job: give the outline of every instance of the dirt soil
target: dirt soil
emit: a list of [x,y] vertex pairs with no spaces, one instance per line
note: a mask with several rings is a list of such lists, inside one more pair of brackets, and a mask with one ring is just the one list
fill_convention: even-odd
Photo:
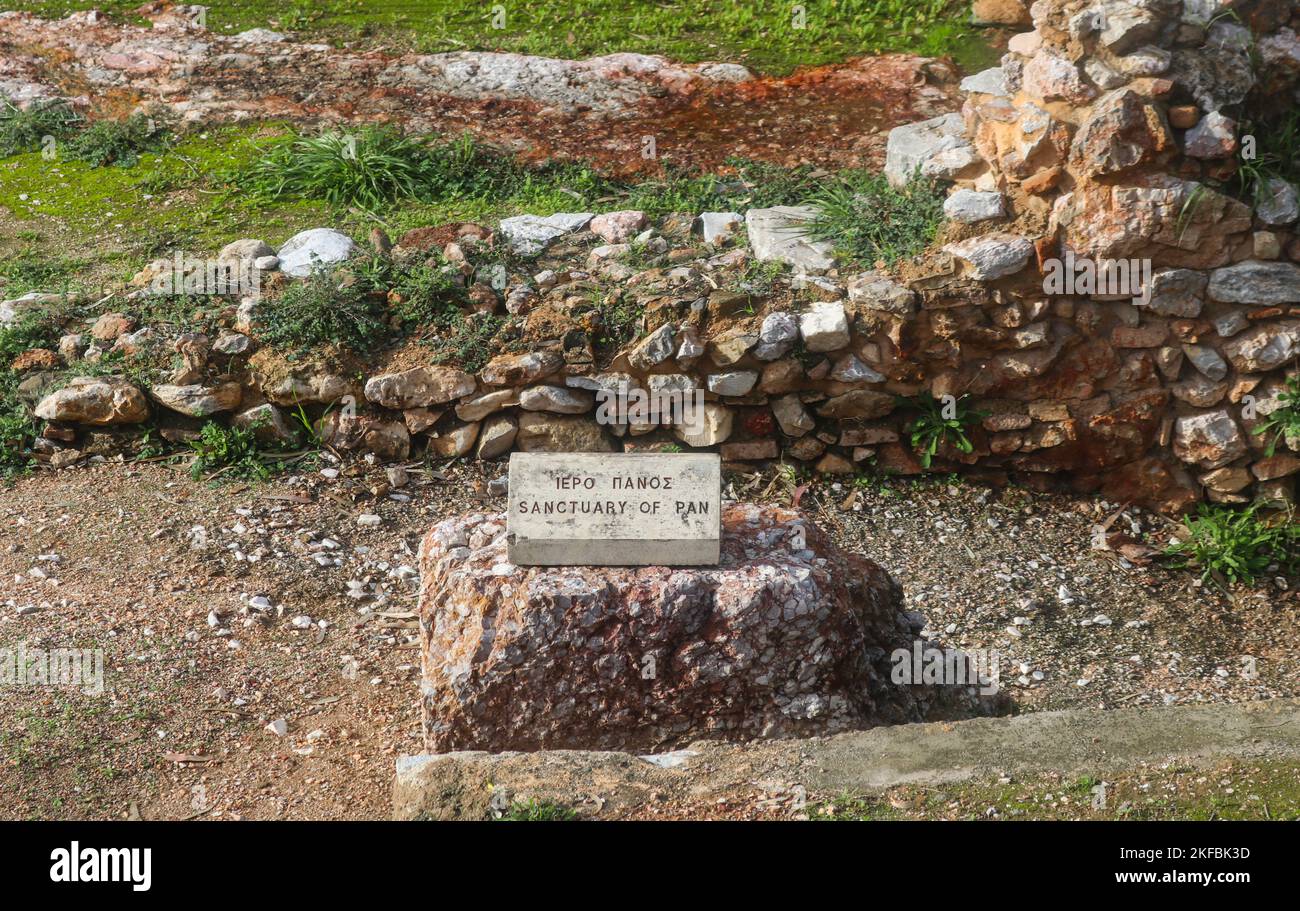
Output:
[[899,54],[860,58],[841,64],[804,69],[786,77],[737,78],[738,68],[724,71],[709,64],[680,66],[658,57],[615,55],[580,62],[481,54],[424,55],[300,42],[246,43],[157,16],[153,29],[83,17],[49,22],[22,13],[0,21],[0,87],[21,100],[66,95],[100,116],[122,116],[140,105],[165,104],[188,119],[210,123],[252,120],[287,120],[311,124],[389,122],[423,132],[457,135],[464,132],[533,160],[582,159],[615,176],[658,173],[666,163],[712,170],[734,155],[789,165],[807,163],[830,167],[881,166],[887,133],[892,126],[956,110],[958,70],[944,61]]
[[[396,756],[418,752],[415,550],[430,524],[459,511],[504,508],[486,489],[503,465],[412,466],[410,485],[390,491],[382,468],[323,464],[265,484],[192,482],[181,464],[106,464],[30,477],[0,492],[0,649],[102,648],[105,690],[101,696],[55,686],[0,686],[0,815],[7,818],[330,819],[389,818]],[[1295,580],[1276,579],[1227,597],[1174,570],[1130,564],[1089,546],[1092,527],[1115,512],[1113,505],[1012,489],[997,491],[938,480],[855,488],[851,491],[815,484],[798,496],[840,544],[873,556],[902,581],[909,604],[948,645],[999,650],[1003,684],[1021,712],[1048,708],[1236,702],[1300,694],[1295,655],[1286,648],[1300,630]],[[794,492],[775,474],[729,475],[725,494],[788,504]],[[1120,520],[1164,534],[1164,520],[1127,511]],[[281,737],[266,727],[282,718],[287,730]],[[357,522],[361,515],[379,515],[377,527]]]

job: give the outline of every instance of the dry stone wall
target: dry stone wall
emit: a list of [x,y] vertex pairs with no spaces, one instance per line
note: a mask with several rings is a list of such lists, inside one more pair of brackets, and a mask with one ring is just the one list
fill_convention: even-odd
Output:
[[[807,235],[803,206],[695,215],[696,255],[641,273],[624,261],[632,243],[673,257],[692,219],[650,222],[637,212],[508,218],[495,229],[421,229],[400,240],[395,257],[441,248],[453,263],[476,243],[493,243],[540,255],[537,272],[496,289],[477,283],[469,291],[477,309],[508,311],[514,343],[477,371],[425,363],[378,371],[355,363],[292,361],[257,346],[257,301],[249,298],[221,337],[186,336],[173,342],[185,363],[172,382],[141,393],[118,381],[90,378],[59,390],[42,387],[38,373],[25,384],[39,416],[50,422],[39,452],[50,464],[68,464],[88,453],[93,428],[140,421],[151,407],[197,420],[224,414],[273,441],[294,439],[286,409],[329,407],[320,432],[333,447],[403,460],[426,447],[437,457],[501,458],[513,450],[588,451],[715,448],[733,463],[786,457],[827,473],[923,471],[908,435],[915,413],[904,400],[922,394],[960,398],[976,414],[967,451],[943,444],[931,467],[1038,485],[1065,485],[1174,512],[1201,501],[1294,503],[1300,439],[1285,439],[1271,456],[1256,428],[1279,407],[1300,353],[1300,205],[1294,184],[1269,174],[1242,191],[1236,178],[1250,145],[1265,149],[1276,137],[1251,134],[1270,112],[1295,107],[1300,66],[1300,6],[1275,0],[1041,0],[1029,9],[1034,28],[1014,36],[1001,66],[965,79],[961,110],[896,129],[889,135],[886,173],[901,184],[917,173],[952,183],[942,237],[930,252],[889,269],[851,275],[836,267],[829,244]],[[622,386],[654,392],[703,390],[704,418],[690,430],[643,421],[613,425],[596,421],[599,393]],[[352,240],[323,228],[292,239],[279,253],[247,240],[272,294],[293,263],[342,262],[356,252]],[[612,358],[597,356],[590,293],[613,283],[638,307],[640,335]],[[789,263],[803,289],[797,305],[734,292],[717,279],[752,258]],[[141,343],[140,329],[110,315],[48,357],[77,358]],[[1115,280],[1089,286],[1088,269]],[[333,407],[350,395],[359,408]]]

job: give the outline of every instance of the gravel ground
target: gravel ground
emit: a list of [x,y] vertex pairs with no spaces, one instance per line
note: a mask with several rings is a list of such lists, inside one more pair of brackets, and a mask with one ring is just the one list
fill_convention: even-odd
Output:
[[[0,686],[0,816],[7,818],[388,818],[393,759],[419,750],[414,551],[431,523],[459,511],[504,506],[486,487],[503,466],[411,467],[409,483],[393,491],[384,470],[361,462],[259,484],[192,482],[180,465],[103,465],[27,478],[0,494],[0,648],[103,648],[105,690],[101,696],[56,686]],[[1300,694],[1296,671],[1297,590],[1282,579],[1228,596],[1157,565],[1133,565],[1113,551],[1092,549],[1093,527],[1115,515],[1117,506],[1014,489],[996,491],[940,479],[844,487],[817,482],[797,496],[842,544],[872,556],[902,580],[908,603],[946,645],[998,650],[1004,686],[1021,712],[1051,708],[1248,700]],[[789,503],[796,494],[784,475],[729,475],[729,494]],[[1129,511],[1113,520],[1110,539],[1168,534],[1165,520]]]

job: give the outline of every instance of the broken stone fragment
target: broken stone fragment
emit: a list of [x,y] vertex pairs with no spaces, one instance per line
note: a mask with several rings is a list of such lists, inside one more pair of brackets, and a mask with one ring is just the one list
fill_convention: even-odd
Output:
[[1211,273],[1208,289],[1211,298],[1218,301],[1263,306],[1287,303],[1300,303],[1300,266],[1290,263],[1262,261],[1248,261],[1215,270]]
[[693,447],[711,447],[726,441],[732,434],[734,422],[734,413],[724,405],[717,403],[707,403],[699,410],[702,414],[699,426],[691,427],[677,424],[674,428],[674,435],[682,442]]
[[594,408],[594,395],[588,391],[548,385],[540,385],[523,390],[519,396],[519,407],[525,411],[543,411],[564,414],[584,414]]
[[514,444],[518,430],[518,420],[513,414],[498,414],[490,417],[483,422],[478,441],[476,457],[483,460],[496,458],[510,451]]
[[476,389],[476,383],[472,376],[456,368],[441,366],[428,366],[372,377],[365,385],[366,398],[382,407],[397,410],[431,406],[449,402],[471,393]]
[[291,447],[299,443],[301,428],[291,422],[278,407],[269,403],[264,403],[239,412],[230,420],[233,426],[252,431],[256,439],[263,444]]
[[758,381],[759,375],[756,371],[732,371],[728,372],[711,374],[707,378],[707,387],[709,391],[723,397],[736,396],[743,396],[749,393]]
[[1214,411],[1180,417],[1175,420],[1173,445],[1175,456],[1184,462],[1195,464],[1204,469],[1218,468],[1245,454],[1249,450],[1241,429],[1225,407]]
[[968,264],[972,277],[980,281],[990,281],[1016,273],[1024,269],[1034,252],[1033,244],[1024,237],[1005,233],[993,233],[979,236],[945,246],[943,250]]
[[847,294],[850,302],[874,310],[886,312],[905,317],[912,315],[916,309],[917,293],[896,282],[884,273],[873,271],[850,278],[847,287]]
[[611,452],[614,447],[601,427],[592,419],[581,416],[557,415],[544,412],[524,412],[519,415],[516,442],[518,449],[525,452],[541,451],[554,452]]
[[44,420],[97,425],[132,424],[147,420],[150,412],[146,396],[134,385],[118,377],[105,376],[101,377],[75,377],[64,387],[40,400],[35,409],[36,416]]
[[558,213],[548,216],[524,215],[503,219],[499,225],[498,232],[516,253],[527,256],[540,253],[556,239],[584,228],[594,217],[592,213]]
[[810,223],[817,217],[817,210],[808,206],[778,206],[771,208],[757,208],[746,211],[746,223],[749,242],[756,259],[760,261],[779,261],[809,272],[825,272],[834,265],[833,244],[828,241],[814,239],[811,235]]
[[640,232],[647,224],[647,218],[643,212],[635,210],[623,210],[614,212],[600,214],[591,219],[588,229],[609,244],[623,244],[628,242]]
[[799,337],[798,319],[788,312],[775,312],[767,315],[761,324],[758,343],[753,350],[754,357],[764,361],[772,361],[787,355]]
[[951,220],[964,224],[970,224],[1001,217],[1005,214],[1003,194],[996,192],[983,192],[966,189],[959,189],[947,198],[944,204],[944,214]]
[[279,267],[281,271],[295,277],[305,277],[347,260],[353,256],[357,249],[355,243],[346,235],[330,228],[317,228],[298,233],[284,243],[279,252]]
[[646,371],[672,358],[676,347],[676,326],[670,323],[665,323],[649,334],[636,345],[628,355],[628,362],[635,370]]
[[800,315],[800,330],[806,351],[819,353],[838,350],[847,346],[850,340],[850,332],[846,314],[843,305],[837,302],[816,302]]
[[917,177],[950,180],[980,162],[979,153],[966,137],[965,125],[961,114],[954,112],[919,122],[896,127],[890,131],[887,141],[885,174],[892,186],[903,187]]
[[744,221],[744,217],[738,213],[732,212],[703,212],[699,217],[699,223],[702,239],[706,244],[719,245],[724,243],[736,235]]
[[1236,121],[1216,111],[1209,114],[1198,122],[1196,126],[1187,131],[1184,141],[1184,153],[1194,158],[1207,159],[1225,158],[1233,154],[1237,148],[1236,129]]
[[242,388],[237,382],[225,382],[210,387],[199,384],[181,385],[160,384],[150,387],[150,394],[153,399],[170,410],[196,418],[207,417],[217,413],[235,411],[242,398]]
[[1258,373],[1278,368],[1300,355],[1300,322],[1289,321],[1284,323],[1262,324],[1238,335],[1224,345],[1224,350],[1233,366],[1241,373]]
[[563,356],[556,351],[545,350],[516,354],[503,354],[493,358],[478,374],[485,384],[497,386],[522,386],[546,378],[559,371],[564,365]]

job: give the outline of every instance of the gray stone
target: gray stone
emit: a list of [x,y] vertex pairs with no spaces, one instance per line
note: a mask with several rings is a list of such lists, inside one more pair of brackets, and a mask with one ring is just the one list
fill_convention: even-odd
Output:
[[1286,322],[1260,325],[1240,334],[1224,345],[1224,349],[1234,368],[1243,373],[1256,373],[1276,369],[1300,356],[1300,321]]
[[264,403],[240,412],[231,419],[232,425],[247,430],[251,430],[258,441],[264,444],[294,446],[299,442],[301,429],[287,418],[281,409],[270,403]]
[[1101,6],[1103,26],[1100,36],[1101,43],[1114,54],[1123,55],[1157,37],[1161,27],[1160,17],[1154,12],[1145,8],[1146,4],[1123,2],[1119,0],[1105,0]]
[[356,251],[356,244],[346,235],[329,228],[315,228],[298,233],[284,243],[279,252],[279,268],[285,273],[295,277],[305,277],[316,271],[328,268],[349,259]]
[[1207,470],[1221,467],[1246,453],[1249,449],[1240,428],[1225,408],[1214,411],[1180,417],[1175,420],[1173,447],[1175,455],[1181,460]]
[[944,204],[944,214],[951,220],[964,224],[969,224],[1001,217],[1005,214],[1003,194],[996,192],[984,192],[967,189],[959,189],[947,198]]
[[887,142],[885,173],[890,183],[900,187],[906,185],[918,174],[924,178],[953,179],[961,172],[979,161],[978,152],[965,136],[965,126],[961,114],[954,112],[923,121],[899,126],[890,131]]
[[1187,269],[1164,269],[1153,273],[1150,286],[1142,297],[1135,300],[1136,304],[1160,315],[1187,318],[1197,317],[1201,311],[1208,278],[1204,273]]
[[773,208],[751,209],[746,212],[746,223],[749,241],[755,257],[760,261],[780,261],[811,272],[824,272],[834,265],[833,244],[828,241],[812,239],[808,224],[817,216],[817,210],[808,206],[778,206]]
[[594,395],[584,390],[577,390],[556,386],[542,385],[523,390],[519,397],[519,407],[525,411],[543,411],[564,414],[584,414],[594,407]]
[[743,396],[749,393],[758,381],[759,375],[756,371],[731,371],[722,373],[712,374],[707,377],[707,387],[709,391],[721,396]]
[[1227,376],[1228,368],[1227,364],[1219,353],[1214,349],[1208,346],[1189,344],[1185,344],[1181,347],[1188,359],[1197,370],[1210,379],[1216,381],[1222,380]]
[[1217,159],[1229,157],[1237,148],[1236,130],[1236,121],[1218,112],[1211,112],[1200,120],[1196,125],[1187,131],[1184,140],[1184,152],[1189,156],[1202,159]]
[[882,311],[906,317],[912,315],[916,309],[917,293],[894,281],[885,274],[873,271],[851,278],[848,283],[847,292],[850,302],[863,306],[869,309]]
[[222,262],[235,261],[239,262],[250,261],[256,262],[260,258],[277,255],[275,249],[260,239],[248,238],[234,241],[222,248],[217,255],[217,261]]
[[767,315],[761,323],[759,341],[753,350],[754,356],[760,360],[767,361],[777,360],[789,352],[799,337],[799,324],[795,315],[785,312],[776,312]]
[[154,400],[173,411],[193,417],[199,418],[222,412],[234,411],[242,399],[242,389],[238,382],[226,382],[211,387],[198,384],[180,385],[161,384],[150,387],[150,395]]
[[1024,237],[1005,233],[993,233],[975,237],[945,246],[944,251],[949,253],[969,264],[972,276],[979,281],[989,281],[1019,272],[1026,266],[1034,251],[1033,244]]
[[628,355],[628,362],[636,370],[645,371],[672,358],[676,347],[676,327],[671,324],[664,324],[644,338]]
[[367,399],[386,408],[399,410],[443,404],[474,392],[476,385],[473,376],[455,368],[442,366],[415,367],[398,373],[378,375],[368,380],[365,386],[365,394]]
[[1256,203],[1256,213],[1265,224],[1272,226],[1287,226],[1300,219],[1300,197],[1295,186],[1282,178],[1270,178],[1264,184],[1263,191]]
[[1214,270],[1211,274],[1208,289],[1210,297],[1216,301],[1263,306],[1279,304],[1300,303],[1300,266],[1289,263],[1262,261],[1249,261]]
[[831,378],[837,381],[847,383],[865,382],[876,383],[884,382],[886,377],[863,363],[859,358],[852,354],[847,354],[835,363],[831,372]]
[[545,412],[522,412],[519,417],[519,428],[516,443],[517,448],[526,452],[609,452],[613,450],[613,446],[602,428],[593,420],[585,416],[556,415]]
[[734,212],[705,212],[700,215],[700,227],[702,238],[706,244],[721,244],[735,236],[744,220],[744,216]]
[[609,454],[603,455],[515,453],[510,459],[507,531],[509,561],[517,565],[658,566],[715,565],[719,560],[721,503],[720,461],[717,455]]
[[964,92],[1001,96],[1005,96],[1009,94],[1007,89],[1004,70],[1000,67],[992,67],[970,76],[963,78],[959,86],[960,90]]
[[592,213],[557,213],[549,216],[524,215],[503,219],[499,225],[499,233],[517,254],[533,255],[541,252],[556,239],[584,228],[594,217]]
[[790,394],[778,398],[772,402],[772,411],[783,433],[792,438],[799,438],[816,427],[814,418],[810,415],[797,395]]
[[848,345],[850,338],[849,326],[843,305],[836,302],[816,302],[800,315],[800,330],[806,351],[817,353],[829,352],[840,349]]

